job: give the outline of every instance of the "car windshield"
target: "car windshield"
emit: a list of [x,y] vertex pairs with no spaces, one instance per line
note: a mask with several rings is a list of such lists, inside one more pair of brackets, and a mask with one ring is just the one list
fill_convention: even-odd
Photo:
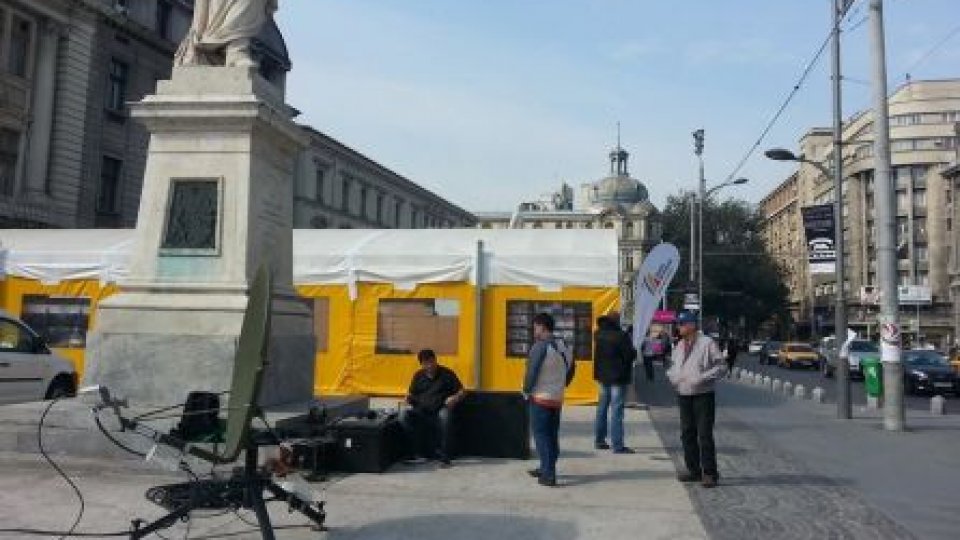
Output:
[[913,366],[949,367],[945,357],[935,352],[904,352],[905,362]]
[[879,351],[877,344],[867,341],[853,341],[850,346],[850,352],[868,352],[875,353]]
[[807,345],[799,344],[793,344],[795,345],[790,345],[786,347],[787,352],[799,352],[810,353],[814,352],[811,346]]

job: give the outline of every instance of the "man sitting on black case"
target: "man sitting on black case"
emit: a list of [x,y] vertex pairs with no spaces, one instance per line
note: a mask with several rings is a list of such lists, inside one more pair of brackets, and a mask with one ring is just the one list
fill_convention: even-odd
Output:
[[[401,413],[400,421],[410,440],[414,459],[407,462],[422,462],[431,458],[437,458],[443,468],[451,466],[451,452],[453,432],[453,409],[467,395],[460,380],[452,370],[438,364],[437,357],[433,350],[425,349],[417,353],[421,368],[413,376],[405,401],[411,406]],[[437,447],[436,434],[439,434],[439,451]]]

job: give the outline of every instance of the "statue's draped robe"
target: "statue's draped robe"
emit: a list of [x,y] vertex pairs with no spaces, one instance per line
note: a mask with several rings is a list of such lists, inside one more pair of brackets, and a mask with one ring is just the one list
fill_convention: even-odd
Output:
[[175,57],[175,65],[222,65],[225,61],[224,49],[232,44],[241,42],[254,38],[263,26],[277,9],[277,0],[196,0],[192,26],[180,46]]

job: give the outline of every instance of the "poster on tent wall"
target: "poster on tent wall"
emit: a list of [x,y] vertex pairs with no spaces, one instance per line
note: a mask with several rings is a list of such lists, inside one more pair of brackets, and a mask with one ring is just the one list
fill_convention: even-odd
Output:
[[660,243],[646,257],[635,279],[633,342],[638,349],[650,326],[654,314],[658,309],[666,290],[678,269],[680,257],[677,249],[674,245],[667,243]]
[[835,221],[833,204],[823,204],[825,205],[808,206],[801,209],[807,247],[808,260],[811,274],[832,274],[836,272]]

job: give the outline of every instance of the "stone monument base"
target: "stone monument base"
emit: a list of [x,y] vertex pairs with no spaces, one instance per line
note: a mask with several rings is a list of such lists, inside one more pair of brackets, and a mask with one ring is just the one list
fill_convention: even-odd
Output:
[[[110,330],[91,334],[85,384],[106,385],[115,393],[139,405],[168,405],[183,402],[190,391],[226,391],[230,388],[237,344],[247,299],[246,295],[174,294],[144,294],[128,293],[115,296],[101,303],[97,324]],[[313,367],[315,355],[311,316],[299,299],[274,298],[269,353],[260,398],[262,407],[310,400],[313,396]]]

